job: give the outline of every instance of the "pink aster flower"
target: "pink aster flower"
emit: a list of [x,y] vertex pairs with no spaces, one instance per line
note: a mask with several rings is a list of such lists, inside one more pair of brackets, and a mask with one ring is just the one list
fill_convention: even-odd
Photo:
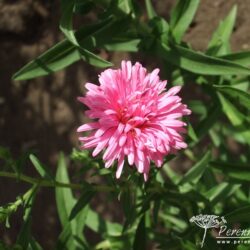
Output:
[[96,85],[91,83],[86,83],[87,92],[85,97],[79,97],[79,101],[83,103],[90,109],[86,111],[86,115],[94,121],[83,125],[78,128],[77,132],[92,131],[90,135],[78,138],[82,143],[82,149],[94,148],[93,155],[94,157],[104,150],[103,158],[106,168],[110,167],[117,159],[118,163],[116,177],[120,178],[126,158],[130,166],[135,166],[138,172],[144,174],[145,181],[147,180],[150,168],[150,162],[153,161],[157,167],[162,167],[164,156],[174,153],[178,150],[188,147],[181,134],[185,132],[185,124],[180,118],[191,113],[187,106],[181,103],[181,99],[177,94],[181,88],[180,86],[175,86],[166,91],[166,87],[167,81],[161,81],[158,76],[159,68],[150,73],[139,63],[132,65],[130,61],[122,61],[121,65],[121,69],[108,69],[101,73],[99,80],[100,85]]

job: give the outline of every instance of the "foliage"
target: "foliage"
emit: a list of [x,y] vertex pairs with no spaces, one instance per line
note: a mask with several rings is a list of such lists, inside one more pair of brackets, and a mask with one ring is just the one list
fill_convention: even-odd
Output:
[[[193,113],[193,119],[188,128],[188,148],[176,156],[168,156],[162,169],[158,171],[152,168],[148,182],[144,183],[140,176],[130,168],[120,181],[116,181],[113,169],[104,169],[99,159],[94,159],[85,151],[73,150],[70,163],[61,152],[55,177],[32,153],[29,157],[38,174],[36,178],[25,175],[21,162],[27,162],[27,154],[23,160],[14,160],[6,148],[0,147],[0,157],[2,161],[0,176],[17,179],[31,184],[31,188],[25,194],[18,196],[16,201],[0,207],[0,221],[9,227],[8,218],[22,206],[24,213],[22,227],[14,249],[43,249],[32,235],[32,210],[35,198],[39,199],[38,190],[44,187],[55,187],[55,197],[62,230],[55,245],[55,249],[135,249],[145,249],[151,245],[159,249],[182,249],[187,250],[196,249],[202,238],[202,231],[190,223],[189,219],[201,213],[223,215],[232,228],[236,223],[241,223],[241,228],[250,228],[250,198],[249,194],[250,170],[249,165],[250,123],[250,97],[249,93],[250,51],[231,53],[229,40],[235,23],[237,8],[233,8],[214,33],[205,52],[197,52],[188,44],[182,40],[198,8],[199,0],[178,0],[168,21],[157,15],[150,0],[145,0],[144,6],[133,0],[84,0],[65,1],[61,0],[62,12],[60,27],[66,38],[22,68],[12,77],[16,80],[25,80],[50,74],[63,69],[79,60],[83,60],[96,67],[108,67],[113,64],[105,60],[95,53],[96,49],[111,51],[124,51],[157,57],[162,63],[164,72],[170,84],[176,85],[183,84],[190,98],[189,105]],[[121,206],[122,219],[118,222],[111,222],[94,210],[93,200],[99,200],[104,197],[105,205],[118,199]],[[90,12],[95,13],[98,20],[89,25],[85,25],[75,30],[73,20],[75,15],[85,15]],[[218,245],[209,231],[203,249],[245,249],[243,244],[226,246]],[[81,163],[82,168],[75,174],[81,180],[77,183],[71,182],[68,172],[69,166]],[[190,163],[191,167],[184,175],[170,166],[173,162],[184,162]],[[89,238],[90,232],[96,232],[100,240],[94,242]],[[230,142],[237,146],[237,154],[232,151]],[[81,195],[77,196],[74,190],[79,190]],[[1,249],[9,248],[0,243]],[[103,177],[101,182],[97,181],[99,176]]]

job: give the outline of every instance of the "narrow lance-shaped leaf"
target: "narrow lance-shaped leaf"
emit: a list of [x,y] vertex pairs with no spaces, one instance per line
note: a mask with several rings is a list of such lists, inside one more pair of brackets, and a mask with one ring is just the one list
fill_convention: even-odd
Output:
[[197,183],[200,178],[204,172],[208,164],[211,159],[211,153],[209,150],[202,158],[202,159],[193,166],[184,176],[179,183],[179,185],[181,185],[185,183]]
[[117,39],[112,39],[114,40],[104,46],[105,49],[109,51],[118,51],[123,52],[121,51],[128,52],[137,52],[139,49],[139,44],[141,43],[141,39],[127,38],[121,37],[117,37]]
[[120,194],[120,201],[122,205],[125,216],[127,217],[131,216],[133,212],[132,212],[135,208],[134,209],[135,203],[134,191],[131,190],[129,186],[126,187],[124,187]]
[[217,182],[215,174],[212,168],[207,168],[204,173],[202,180],[202,182],[206,187],[206,192],[209,188],[210,189],[214,187],[217,186],[218,182]]
[[232,97],[233,98],[237,98],[237,99],[241,105],[246,107],[246,108],[250,110],[250,94],[234,87],[222,85],[213,85],[213,87],[214,87],[225,94]]
[[[69,215],[76,201],[74,198],[71,190],[67,188],[56,187],[56,197],[57,207],[59,215],[60,220],[62,225],[65,226],[68,222]],[[56,175],[56,180],[61,182],[68,183],[69,183],[69,179],[66,166],[65,160],[63,154],[60,154],[59,162],[58,163],[58,167]]]
[[32,237],[31,237],[28,250],[42,250],[42,248],[40,244]]
[[171,45],[171,48],[165,44],[158,41],[155,48],[158,54],[158,55],[170,63],[177,66],[194,73],[208,75],[223,75],[246,74],[250,74],[250,69],[246,67],[240,65],[226,60],[205,55],[205,54],[196,52],[178,45]]
[[153,7],[151,0],[145,0],[146,7],[147,13],[147,14],[149,18],[150,19],[154,18],[156,15],[157,17],[157,15]]
[[135,237],[133,245],[133,250],[136,250],[147,249],[146,244],[146,235],[145,220],[145,216],[142,216],[137,228],[135,235]]
[[183,232],[187,227],[187,223],[181,218],[178,215],[178,219],[176,216],[169,214],[161,214],[162,219],[168,223],[168,224],[170,223],[174,229],[175,230],[179,232]]
[[163,165],[163,170],[170,179],[172,183],[176,185],[180,182],[181,178],[181,175],[179,175],[169,166],[170,165],[166,163],[166,164]]
[[237,209],[225,215],[226,220],[231,223],[235,222],[236,223],[245,222],[249,222],[250,218],[250,205],[248,205]]
[[38,159],[35,155],[31,154],[29,157],[32,163],[38,172],[41,176],[42,177],[44,177],[48,179],[52,179],[52,180],[54,179],[52,175],[49,171]]
[[227,176],[236,180],[241,181],[250,181],[250,170],[249,165],[245,164],[238,163],[233,163],[218,161],[213,161],[209,163],[210,166],[222,172]]
[[205,193],[205,197],[207,197],[212,204],[213,205],[214,205],[218,202],[220,202],[222,201],[234,193],[241,185],[237,184],[231,184],[227,182],[223,182],[221,183],[220,183],[216,186],[212,188],[208,191]]
[[188,126],[188,134],[191,139],[196,142],[200,141],[199,140],[197,135],[195,131],[194,130],[194,129],[190,123]]
[[161,200],[159,199],[154,201],[153,214],[153,220],[155,225],[159,224],[158,223],[158,218],[161,206]]
[[[59,70],[60,70],[81,59],[81,56],[76,46],[74,46],[69,40],[65,40],[60,42],[45,52],[36,59],[32,61],[26,65],[13,75],[13,79],[18,80],[24,80],[34,78],[40,76],[47,75]],[[109,28],[112,22],[112,18],[108,18],[96,24],[90,25],[82,28],[74,34],[78,41],[88,45],[89,48],[93,40],[91,36],[99,33],[105,33],[105,30]]]
[[245,119],[243,114],[239,111],[237,109],[227,98],[220,93],[219,92],[217,93],[221,102],[222,107],[224,112],[232,124],[232,125],[237,126],[243,124],[244,120]]
[[[69,248],[73,250],[75,249],[79,249],[79,243],[76,239],[78,236],[81,240],[85,240],[84,239],[82,232],[85,223],[86,211],[82,211],[82,212],[78,214],[76,218],[70,221],[69,222],[69,217],[72,209],[76,203],[76,199],[73,196],[72,191],[68,188],[56,187],[56,201],[59,218],[63,228],[63,231],[60,236],[58,244],[62,245],[59,249],[62,249],[63,246]],[[69,178],[66,165],[65,159],[63,154],[61,152],[59,159],[57,171],[56,176],[56,180],[60,182],[69,183]]]
[[250,51],[245,51],[241,52],[238,52],[234,53],[221,56],[220,58],[233,62],[239,64],[243,66],[250,66]]
[[229,44],[231,35],[234,27],[236,16],[237,11],[237,7],[235,6],[234,6],[227,17],[226,17],[224,21],[221,22],[218,28],[214,33],[210,42],[209,43],[208,47],[207,54],[212,55],[217,55],[217,56],[229,53],[228,49],[230,46]]
[[23,219],[24,221],[21,228],[20,232],[17,239],[17,243],[19,244],[25,249],[27,248],[31,239],[31,221],[34,202],[36,195],[37,189],[37,185],[34,185],[30,190],[30,191],[27,196],[26,195],[23,201],[24,203],[24,214]]
[[198,100],[190,100],[188,103],[189,108],[193,111],[191,112],[197,114],[203,118],[207,115],[207,105],[205,105],[202,101]]
[[125,0],[127,1],[121,0],[116,0],[114,1],[110,1],[108,8],[107,7],[105,15],[114,15],[116,19],[122,18],[134,12],[134,7],[131,0]]
[[63,0],[63,14],[60,23],[60,28],[65,35],[68,40],[74,45],[75,45],[81,55],[82,59],[86,61],[92,65],[100,67],[108,67],[113,65],[109,62],[105,60],[91,52],[86,49],[79,44],[76,37],[75,38],[75,33],[73,30],[73,23],[72,25],[73,13],[74,5],[75,5],[74,1],[65,1]]
[[88,214],[86,220],[86,226],[87,226],[94,231],[102,234],[107,233],[110,235],[120,235],[122,231],[122,227],[120,224],[116,223],[112,223],[105,220],[97,213],[90,209],[89,208]]
[[194,128],[195,131],[199,140],[203,138],[208,132],[216,123],[220,117],[222,111],[220,105],[216,104],[218,105],[214,105],[210,108],[209,109],[207,114],[205,118],[198,124],[196,128]]
[[70,220],[74,219],[79,212],[86,207],[91,200],[94,196],[96,192],[95,191],[95,190],[88,187],[83,187],[83,189],[86,188],[72,209],[70,214],[69,219]]
[[178,43],[180,42],[185,32],[191,23],[199,4],[199,0],[179,0],[174,8],[171,13],[170,20],[170,26],[174,37]]
[[76,0],[75,3],[75,4],[73,12],[81,15],[84,15],[91,11],[95,6],[94,2],[91,0],[80,1]]
[[65,34],[66,38],[73,43],[73,44],[78,46],[78,43],[74,33],[72,25],[73,11],[75,5],[75,1],[74,0],[70,1],[61,0],[62,10],[62,16],[60,22],[60,27],[61,31]]

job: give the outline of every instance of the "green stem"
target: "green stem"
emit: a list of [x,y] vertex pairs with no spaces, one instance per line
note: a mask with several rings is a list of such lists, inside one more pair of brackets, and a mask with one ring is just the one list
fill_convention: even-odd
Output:
[[[60,187],[74,189],[83,189],[83,185],[74,183],[65,183],[57,181],[52,181],[39,178],[40,179],[31,177],[21,174],[14,173],[8,172],[0,171],[0,177],[4,177],[9,178],[20,180],[24,182],[29,183],[35,185],[35,184],[41,187]],[[112,191],[116,190],[112,187],[107,186],[103,185],[98,185],[100,186],[94,186],[95,190],[97,191],[106,192]]]
[[[0,171],[0,177],[3,177],[15,179],[19,181],[22,181],[33,185],[37,185],[39,187],[57,187],[68,188],[76,190],[82,189],[85,187],[81,184],[73,183],[65,183],[53,180],[49,180],[38,178],[34,178],[23,174],[19,174],[10,172]],[[117,190],[113,187],[105,185],[93,185],[93,188],[98,192],[111,192]],[[166,190],[162,187],[158,186],[156,187],[148,188],[147,192],[154,193],[159,193]]]
[[15,210],[25,201],[29,198],[34,191],[34,190],[36,187],[34,186],[33,188],[29,189],[26,193],[21,196],[21,199],[19,196],[18,199],[12,204],[11,204],[9,208],[11,209],[9,210]]

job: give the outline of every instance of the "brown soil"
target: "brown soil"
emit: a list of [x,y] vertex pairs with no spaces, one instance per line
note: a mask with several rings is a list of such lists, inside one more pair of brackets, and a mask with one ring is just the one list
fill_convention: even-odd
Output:
[[[19,68],[63,38],[58,28],[59,16],[59,1],[41,0],[37,1],[27,0],[16,0],[0,2],[0,58],[1,63],[0,84],[0,141],[1,145],[9,147],[15,156],[24,151],[36,148],[36,153],[42,161],[47,163],[54,169],[58,151],[70,152],[72,147],[78,147],[77,136],[75,131],[83,119],[81,105],[75,100],[83,91],[83,83],[87,81],[96,81],[95,70],[83,62],[75,64],[65,70],[46,77],[20,82],[15,82],[10,78]],[[204,50],[213,32],[222,18],[226,16],[234,4],[238,5],[237,21],[232,38],[232,47],[233,51],[250,48],[250,0],[202,0],[197,14],[185,38],[195,49]],[[51,249],[60,229],[55,207],[54,195],[53,190],[45,190],[40,193],[36,203],[33,219],[33,234],[45,249]],[[0,186],[0,205],[14,200],[17,195],[24,191],[27,187],[9,180],[1,179]],[[21,225],[20,213],[11,219],[11,229],[6,230],[0,225],[1,240],[9,244],[14,242]],[[174,4],[174,0],[154,1],[159,14],[168,18],[170,8]],[[112,60],[118,64],[122,57],[129,57],[128,54],[112,54]],[[30,172],[31,167],[27,165],[27,171]]]

